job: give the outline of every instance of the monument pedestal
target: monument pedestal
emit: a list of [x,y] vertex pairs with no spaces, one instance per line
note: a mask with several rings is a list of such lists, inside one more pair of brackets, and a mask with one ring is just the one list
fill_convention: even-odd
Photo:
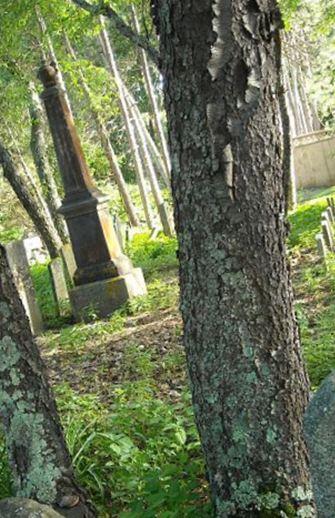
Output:
[[96,314],[99,317],[106,317],[130,299],[134,297],[147,294],[146,285],[141,268],[133,268],[129,273],[116,277],[77,286],[70,291],[70,298],[74,316],[77,321],[89,321],[92,313]]
[[70,300],[76,320],[87,320],[91,311],[101,318],[107,316],[131,298],[146,293],[145,281],[141,270],[133,267],[131,260],[123,253],[115,233],[108,207],[109,198],[96,187],[90,175],[70,109],[59,81],[57,70],[53,64],[45,64],[40,69],[39,76],[44,86],[41,96],[44,102],[55,147],[57,159],[63,182],[65,195],[59,212],[64,216],[68,228],[76,266],[72,268],[74,287],[70,292]]

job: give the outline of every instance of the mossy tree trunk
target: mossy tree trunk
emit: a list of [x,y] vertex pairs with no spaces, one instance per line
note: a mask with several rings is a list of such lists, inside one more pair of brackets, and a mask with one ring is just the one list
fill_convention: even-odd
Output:
[[86,503],[85,493],[76,483],[70,457],[65,443],[54,399],[48,384],[43,364],[37,347],[32,337],[28,321],[12,279],[4,247],[0,246],[0,354],[1,358],[0,377],[0,413],[6,438],[16,495],[34,499],[42,503],[53,505],[57,510],[73,508],[73,512],[78,511],[77,517],[93,517],[94,514]]
[[205,456],[216,516],[280,516],[281,511],[294,515],[303,508],[304,516],[315,516],[309,488],[308,456],[303,438],[302,419],[308,400],[308,382],[301,354],[286,252],[285,192],[278,92],[280,84],[280,13],[274,0],[200,0],[191,2],[175,0],[156,0],[167,112],[172,163],[172,182],[179,247],[182,316],[184,321],[184,341],[191,382],[196,420]]

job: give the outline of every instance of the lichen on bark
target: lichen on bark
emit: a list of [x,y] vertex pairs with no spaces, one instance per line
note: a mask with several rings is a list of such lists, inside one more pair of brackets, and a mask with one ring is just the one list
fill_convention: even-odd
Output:
[[313,500],[298,501],[292,492],[296,487],[309,488],[308,458],[302,431],[302,418],[308,399],[308,382],[302,359],[294,310],[289,268],[287,262],[284,181],[279,120],[280,51],[279,44],[280,14],[275,0],[204,0],[197,2],[170,0],[156,0],[160,39],[172,162],[172,182],[179,247],[181,296],[181,307],[184,324],[184,340],[193,396],[195,416],[202,443],[217,516],[261,516],[270,511],[273,517],[290,508],[297,514],[305,507],[305,513],[314,511]]
[[47,381],[45,370],[35,342],[32,337],[28,320],[14,284],[8,265],[5,249],[0,245],[0,415],[4,430],[16,495],[38,500],[39,502],[53,505],[55,510],[65,495],[77,495],[84,508],[81,517],[91,517],[95,515],[86,503],[86,494],[76,483],[70,457],[64,439],[54,399]]

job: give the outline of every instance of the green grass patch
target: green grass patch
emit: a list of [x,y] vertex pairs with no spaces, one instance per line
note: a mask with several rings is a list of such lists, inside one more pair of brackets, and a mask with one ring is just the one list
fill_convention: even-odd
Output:
[[178,264],[177,253],[177,242],[176,238],[169,238],[161,234],[155,239],[151,240],[149,233],[134,235],[134,239],[129,244],[127,251],[136,266],[141,267],[146,275],[152,275],[158,271],[165,270],[169,268],[177,268]]
[[[335,260],[333,254],[329,254],[327,271],[324,264],[320,262],[317,253],[315,237],[321,228],[321,214],[327,206],[326,199],[323,197],[319,199],[309,201],[300,205],[295,212],[290,215],[291,231],[289,238],[289,245],[292,258],[295,264],[293,280],[296,298],[296,308],[300,329],[302,345],[313,390],[317,388],[325,377],[335,368],[335,330],[334,326],[335,310]],[[326,195],[331,194],[327,190]]]
[[33,283],[35,289],[37,302],[41,312],[43,321],[46,328],[58,328],[72,320],[70,316],[59,317],[57,304],[54,296],[50,274],[48,268],[48,263],[41,264],[37,263],[31,266],[30,270]]

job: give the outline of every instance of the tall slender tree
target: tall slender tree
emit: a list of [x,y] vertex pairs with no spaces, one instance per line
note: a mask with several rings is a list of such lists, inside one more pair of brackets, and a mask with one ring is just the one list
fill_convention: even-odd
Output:
[[58,256],[62,243],[47,206],[44,202],[35,185],[30,182],[28,177],[21,174],[13,156],[7,148],[0,141],[0,166],[2,166],[3,172],[5,177],[20,201],[22,205],[31,219],[45,244],[51,257],[54,258]]

